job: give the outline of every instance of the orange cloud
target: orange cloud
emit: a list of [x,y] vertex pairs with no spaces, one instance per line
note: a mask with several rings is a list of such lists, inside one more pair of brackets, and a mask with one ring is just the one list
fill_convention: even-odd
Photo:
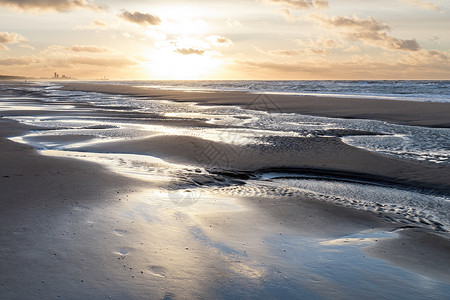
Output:
[[71,65],[85,65],[103,67],[108,67],[121,68],[139,64],[137,62],[121,57],[103,58],[84,56],[77,56],[75,57],[70,57],[66,59],[55,60],[54,63],[55,66],[60,66],[67,67]]
[[303,40],[299,39],[298,38],[297,43],[301,46],[312,48],[323,48],[327,49],[336,48],[343,48],[344,46],[342,43],[334,39],[316,38],[318,39],[312,40],[313,39]]
[[109,51],[107,48],[94,46],[73,46],[69,47],[65,47],[67,50],[75,52],[85,52],[96,53],[107,52]]
[[385,49],[392,50],[419,51],[421,47],[415,39],[409,39],[405,40],[390,36],[386,32],[390,30],[390,28],[386,23],[378,21],[372,17],[365,19],[361,19],[357,17],[351,17],[340,16],[330,17],[323,15],[316,14],[309,17],[328,28],[339,30],[342,35],[352,40],[360,40],[368,44],[380,47]]
[[84,8],[96,10],[103,10],[107,8],[105,6],[95,5],[86,0],[0,0],[0,5],[2,5],[23,10],[39,10],[52,11],[65,12],[80,8]]
[[183,48],[179,49],[176,49],[175,53],[176,52],[177,52],[183,55],[192,55],[190,54],[203,55],[205,52],[205,50],[190,48]]
[[329,55],[331,54],[328,50],[324,49],[304,48],[306,49],[283,50],[270,50],[266,51],[258,48],[256,48],[257,51],[263,54],[277,56],[291,56],[306,55],[310,56],[311,55]]
[[253,77],[256,73],[261,78],[274,79],[272,78],[283,79],[375,79],[402,79],[445,78],[450,78],[450,60],[449,53],[433,50],[422,50],[415,52],[411,52],[396,60],[389,62],[372,60],[360,57],[354,57],[350,60],[340,61],[328,61],[324,60],[314,61],[306,61],[288,62],[282,63],[274,61],[235,61],[236,66],[249,77]]
[[0,44],[5,44],[9,43],[10,44],[26,42],[27,40],[25,37],[17,33],[11,32],[13,33],[7,32],[0,32]]
[[27,66],[37,62],[39,61],[35,59],[28,57],[7,57],[9,58],[0,59],[0,65],[5,66]]
[[287,6],[297,9],[320,9],[327,8],[328,6],[328,1],[324,0],[267,0],[270,2]]
[[151,25],[158,25],[161,23],[161,19],[158,17],[147,13],[143,13],[135,11],[136,12],[130,12],[126,10],[125,10],[118,16],[125,20],[129,22],[137,24],[142,26]]
[[17,33],[4,32],[0,32],[0,50],[8,50],[8,47],[5,45],[3,44],[15,44],[25,42],[28,40],[23,36]]
[[62,54],[62,52],[74,52],[78,53],[82,52],[91,53],[99,53],[114,52],[114,50],[105,47],[101,47],[92,45],[79,45],[67,46],[51,45],[53,46],[49,46],[41,53],[46,54]]
[[214,45],[219,46],[229,46],[233,44],[233,42],[228,38],[221,36],[216,35],[214,36],[210,36],[206,39]]
[[417,0],[400,0],[401,2],[406,3],[413,6],[424,8],[430,10],[434,10],[439,11],[440,9],[439,7],[431,2],[427,1]]

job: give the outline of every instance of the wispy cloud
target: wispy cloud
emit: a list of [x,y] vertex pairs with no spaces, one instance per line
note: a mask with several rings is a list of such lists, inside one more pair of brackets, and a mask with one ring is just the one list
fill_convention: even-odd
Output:
[[72,46],[65,49],[67,49],[74,52],[83,52],[98,53],[110,51],[108,49],[104,47],[90,46]]
[[440,10],[439,6],[438,6],[433,3],[429,1],[417,0],[398,0],[401,2],[406,3],[413,6],[424,8],[430,10],[434,10],[438,11]]
[[158,25],[161,23],[161,19],[158,17],[154,15],[147,13],[143,13],[135,11],[136,12],[130,12],[126,10],[119,14],[121,18],[129,22],[137,24],[143,26],[154,25]]
[[190,54],[203,55],[205,52],[205,50],[200,49],[188,48],[179,48],[181,49],[176,49],[176,52],[181,54],[184,55],[192,55]]
[[422,49],[422,50],[415,52],[409,54],[403,57],[400,61],[401,63],[409,65],[433,65],[437,67],[447,67],[450,71],[450,53],[438,50],[428,50]]
[[68,46],[56,45],[49,46],[40,53],[42,58],[44,58],[49,65],[62,68],[71,68],[77,66],[84,65],[88,66],[109,67],[118,68],[136,65],[137,62],[128,58],[116,50],[104,47],[101,47],[93,45],[74,45]]
[[104,47],[92,46],[91,45],[85,46],[76,45],[72,46],[65,46],[53,45],[55,46],[50,46],[46,49],[60,51],[79,52],[98,53],[110,52],[110,49]]
[[229,46],[233,44],[233,43],[229,38],[217,35],[213,35],[215,36],[211,36],[207,37],[207,40],[211,43],[216,46]]
[[328,1],[324,0],[266,0],[271,3],[278,4],[296,9],[320,9],[327,8],[328,6]]
[[126,58],[121,57],[107,58],[103,58],[83,56],[79,56],[75,57],[70,57],[62,62],[71,65],[87,65],[91,66],[110,67],[119,68],[126,67],[139,64],[137,62]]
[[421,49],[421,47],[415,39],[400,39],[387,34],[391,29],[386,23],[378,21],[372,17],[368,17],[367,19],[361,19],[357,17],[350,17],[340,16],[330,17],[320,14],[316,14],[309,16],[314,20],[326,27],[336,30],[345,37],[352,40],[359,40],[364,42],[367,44],[380,47],[385,49],[392,50],[417,51]]
[[96,20],[94,20],[91,24],[87,25],[80,25],[75,28],[78,30],[104,30],[109,29],[109,27],[107,23],[102,21]]
[[32,46],[27,44],[21,44],[23,45],[19,45],[19,47],[32,50],[34,50],[37,49]]
[[227,26],[231,28],[243,28],[243,25],[237,20],[230,18],[229,17],[226,21]]
[[10,57],[6,58],[0,59],[0,65],[3,66],[25,66],[30,65],[38,61],[37,60],[37,59],[29,57]]
[[17,33],[11,32],[0,32],[0,43],[3,44],[10,44],[26,42],[27,40],[25,37]]
[[255,48],[258,52],[266,55],[279,56],[293,56],[306,55],[310,56],[315,55],[330,55],[331,53],[326,49],[319,49],[309,48],[301,49],[285,50],[281,49],[271,50],[264,50],[260,48]]
[[87,0],[0,0],[0,5],[7,6],[17,9],[24,10],[33,10],[52,11],[65,12],[81,8],[95,10],[105,10],[107,6],[100,5],[96,5]]
[[270,78],[275,74],[279,78],[286,78],[292,79],[305,78],[351,79],[415,79],[422,78],[424,74],[432,78],[450,77],[450,53],[436,50],[428,50],[422,49],[418,51],[403,53],[399,59],[392,61],[381,61],[367,57],[353,56],[349,59],[341,61],[331,61],[327,60],[317,61],[306,60],[291,62],[241,60],[234,61],[238,66],[242,67],[252,74],[268,74]]
[[314,48],[323,48],[327,49],[336,48],[342,48],[344,47],[343,43],[335,39],[329,38],[322,38],[320,37],[314,40],[312,39],[298,39],[296,40],[299,45],[303,47]]
[[4,44],[14,44],[26,42],[27,40],[25,37],[17,33],[11,32],[13,33],[7,32],[0,32],[0,50],[8,50],[8,47]]

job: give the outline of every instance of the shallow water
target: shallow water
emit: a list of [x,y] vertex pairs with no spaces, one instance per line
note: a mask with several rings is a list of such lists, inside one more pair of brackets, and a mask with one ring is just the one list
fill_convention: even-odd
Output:
[[[188,135],[235,145],[247,145],[277,142],[267,137],[280,136],[284,137],[335,136],[349,144],[379,153],[448,166],[450,162],[450,130],[394,125],[383,122],[366,120],[347,120],[262,112],[234,107],[204,107],[191,104],[138,99],[131,97],[60,91],[54,85],[31,87],[34,97],[10,96],[0,104],[0,110],[9,110],[20,100],[19,110],[43,111],[34,115],[8,117],[17,121],[43,128],[11,139],[34,146],[44,155],[77,158],[101,164],[120,174],[148,181],[153,188],[119,197],[126,205],[96,208],[76,206],[73,211],[86,217],[86,235],[92,234],[89,229],[103,226],[110,232],[109,239],[115,246],[106,250],[102,241],[94,241],[93,245],[109,254],[101,256],[99,265],[108,266],[110,257],[124,265],[123,273],[134,281],[122,287],[140,295],[153,293],[155,281],[159,292],[168,299],[177,295],[195,295],[199,292],[218,295],[223,299],[246,298],[304,298],[314,299],[383,298],[400,299],[443,298],[450,293],[450,285],[441,280],[391,265],[383,260],[367,257],[363,247],[374,246],[379,240],[397,237],[397,233],[376,229],[321,236],[307,235],[249,205],[245,199],[316,199],[383,215],[383,219],[411,227],[419,227],[443,232],[449,230],[450,198],[391,187],[319,177],[302,177],[298,174],[265,173],[238,185],[230,181],[198,186],[194,179],[211,176],[207,170],[196,166],[171,163],[142,153],[100,153],[85,150],[90,146],[115,141],[127,141],[159,135]],[[147,118],[105,118],[101,113],[111,110],[147,113]],[[206,120],[211,126],[166,126],[163,119]],[[238,225],[241,221],[257,220],[256,224]],[[223,264],[226,270],[219,274],[214,270]],[[155,124],[154,119],[160,119],[162,124]],[[118,286],[126,281],[119,279]]]

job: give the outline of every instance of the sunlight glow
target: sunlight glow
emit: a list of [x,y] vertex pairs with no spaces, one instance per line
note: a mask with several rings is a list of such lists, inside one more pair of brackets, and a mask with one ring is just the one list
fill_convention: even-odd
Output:
[[150,78],[155,78],[171,80],[185,80],[204,79],[213,76],[222,63],[220,59],[216,57],[210,52],[206,52],[202,55],[193,54],[185,55],[166,49],[160,49],[162,50],[152,52],[146,56],[150,62],[145,63],[144,65]]

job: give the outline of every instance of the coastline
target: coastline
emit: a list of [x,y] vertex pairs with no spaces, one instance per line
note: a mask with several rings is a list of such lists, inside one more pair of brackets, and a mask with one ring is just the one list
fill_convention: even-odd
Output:
[[[350,271],[359,274],[359,268],[381,264],[358,257],[355,264],[346,256],[354,256],[355,249],[345,246],[353,238],[366,247],[369,254],[404,270],[420,276],[428,276],[437,282],[450,283],[448,271],[450,241],[448,233],[403,224],[388,218],[382,213],[363,211],[326,202],[312,196],[254,192],[232,197],[225,186],[205,193],[195,207],[175,206],[172,199],[157,200],[161,197],[160,185],[133,179],[116,174],[99,165],[72,159],[45,156],[28,146],[4,139],[38,129],[7,120],[0,120],[0,149],[2,157],[0,182],[2,193],[1,202],[7,208],[1,211],[2,228],[6,233],[2,240],[2,268],[15,271],[3,273],[0,294],[13,300],[36,295],[51,298],[59,296],[66,298],[89,297],[141,299],[145,294],[165,299],[203,297],[213,295],[233,297],[295,296],[299,287],[308,295],[324,298],[342,298],[367,296],[363,290],[375,288],[353,281],[341,287],[324,276],[329,265],[308,269],[305,265],[322,263],[306,254],[315,251],[323,257],[334,251],[343,252],[343,256],[331,257],[328,262],[343,260]],[[260,148],[258,152],[235,148],[241,155],[229,154],[235,164],[226,169],[219,165],[203,164],[218,181],[225,179],[241,181],[258,171],[273,172],[277,168],[285,173],[290,165],[296,173],[305,169],[338,173],[333,175],[344,177],[351,173],[357,178],[370,175],[367,180],[379,180],[447,193],[450,188],[446,180],[449,168],[388,157],[349,146],[332,137],[301,138],[301,143],[293,143],[281,153],[281,149]],[[196,158],[196,153],[207,146],[226,147],[199,138],[162,135],[143,139],[84,147],[84,151],[103,153],[142,153],[156,156],[170,162],[202,166]],[[241,105],[249,99],[240,94],[214,96],[214,100],[209,100],[209,94],[151,92],[125,88],[122,94],[191,102],[199,96],[199,103]],[[126,110],[94,111],[85,113],[110,118],[137,117]],[[417,296],[412,283],[409,287],[379,292],[378,296]],[[446,126],[442,119],[435,122],[417,116],[406,122],[417,126],[423,123]],[[2,111],[0,115],[46,115],[45,111]],[[106,88],[89,85],[78,88],[116,93],[121,87]],[[169,119],[145,120],[146,123],[179,124],[180,120]],[[203,174],[187,178],[207,186],[211,183]],[[298,252],[303,255],[304,264],[289,266],[298,259]],[[72,138],[83,140],[85,136],[59,137],[65,142]],[[264,288],[268,281],[273,287],[270,292]],[[372,117],[379,117],[368,112],[357,112]],[[197,126],[211,126],[198,120]],[[382,272],[370,276],[389,276]],[[352,276],[339,269],[351,281]],[[59,113],[48,111],[48,115]]]
[[247,108],[272,112],[295,113],[317,116],[327,117],[357,119],[370,119],[384,121],[396,124],[442,128],[450,128],[449,113],[450,103],[440,103],[409,101],[402,101],[379,99],[367,99],[328,97],[281,95],[270,94],[268,102],[254,103],[258,95],[241,92],[197,92],[191,91],[187,92],[170,90],[161,90],[123,85],[88,83],[79,83],[71,82],[63,84],[63,89],[80,91],[127,95],[185,102],[194,102],[204,105],[234,105]]
[[[231,169],[244,172],[273,171],[292,173],[301,171],[326,175],[359,178],[381,183],[426,189],[446,195],[450,195],[450,184],[446,178],[450,178],[450,169],[439,165],[422,162],[407,161],[356,148],[345,144],[337,138],[318,137],[284,140],[283,143],[288,143],[287,149],[271,148],[248,149],[237,146],[231,150],[224,144],[193,137],[163,136],[156,136],[146,139],[136,140],[131,144],[123,142],[104,143],[87,149],[100,152],[109,151],[120,153],[145,153],[178,162],[198,163],[198,153],[208,145],[212,145],[227,155],[228,159],[234,163]],[[350,115],[396,123],[418,126],[425,124],[446,128],[449,117],[448,109],[450,104],[444,103],[423,103],[386,100],[367,100],[331,98],[281,96],[271,99],[269,103],[251,104],[255,99],[255,95],[244,93],[206,93],[171,91],[145,89],[122,85],[78,83],[67,83],[63,89],[102,93],[130,95],[151,99],[160,99],[185,102],[193,102],[203,105],[232,105],[243,106],[250,109],[265,110],[271,112],[302,112],[310,106],[314,106],[313,112],[306,112],[315,115],[317,110],[326,110],[321,114],[337,118]],[[204,165],[211,169],[220,168],[218,164],[208,163]],[[353,106],[351,112],[343,112],[344,107]],[[417,109],[428,114],[417,114]],[[343,131],[337,134],[354,134]],[[401,119],[405,117],[409,119],[407,122]],[[379,115],[382,111],[390,113]]]

